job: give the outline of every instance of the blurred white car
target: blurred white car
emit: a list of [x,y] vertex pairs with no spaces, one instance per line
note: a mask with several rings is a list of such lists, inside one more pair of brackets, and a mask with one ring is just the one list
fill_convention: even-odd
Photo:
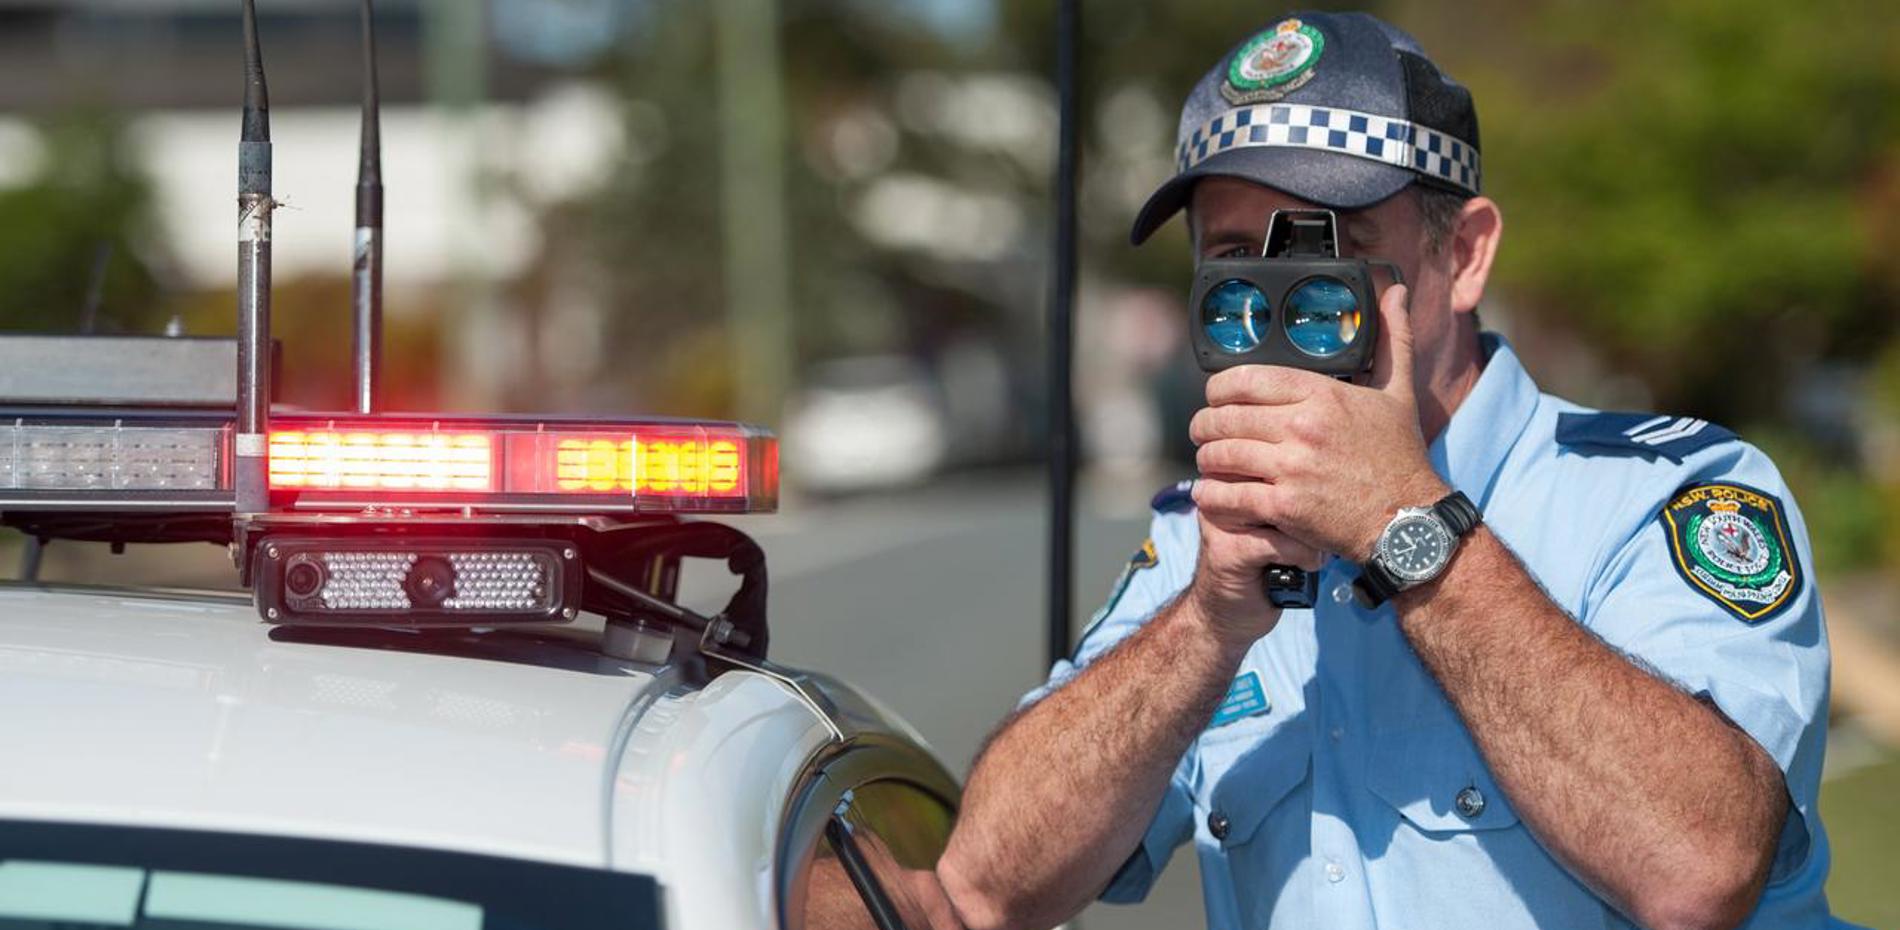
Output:
[[837,360],[817,366],[807,378],[807,385],[788,405],[782,457],[788,481],[806,490],[823,494],[913,485],[932,475],[944,464],[949,450],[949,426],[938,388],[923,365],[902,356],[880,355]]

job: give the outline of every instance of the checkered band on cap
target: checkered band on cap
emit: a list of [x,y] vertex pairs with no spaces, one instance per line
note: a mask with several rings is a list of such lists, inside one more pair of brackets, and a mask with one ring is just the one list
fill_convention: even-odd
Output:
[[1475,195],[1480,191],[1479,153],[1473,146],[1448,134],[1409,121],[1335,107],[1277,103],[1238,107],[1225,111],[1195,131],[1178,147],[1177,170],[1185,172],[1220,152],[1249,147],[1285,147],[1324,150],[1390,164],[1433,177]]

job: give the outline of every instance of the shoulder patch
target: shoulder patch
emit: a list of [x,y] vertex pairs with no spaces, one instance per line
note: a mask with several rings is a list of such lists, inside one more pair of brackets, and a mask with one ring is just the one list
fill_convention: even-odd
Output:
[[1662,508],[1660,519],[1669,540],[1674,568],[1691,587],[1731,612],[1738,619],[1751,624],[1770,618],[1794,601],[1805,579],[1781,503],[1775,496],[1735,483],[1693,484],[1682,489]]
[[1165,487],[1154,495],[1151,501],[1151,508],[1157,513],[1183,512],[1193,507],[1192,489],[1195,483],[1193,479],[1187,479]]
[[1082,645],[1088,637],[1117,607],[1139,571],[1152,568],[1159,564],[1158,552],[1153,539],[1149,537],[1129,559],[1117,580],[1108,600],[1092,616],[1068,658],[1072,664],[1080,653]]
[[1559,444],[1585,455],[1612,455],[1641,456],[1651,459],[1660,456],[1678,463],[1691,453],[1738,438],[1731,430],[1698,418],[1648,414],[1599,412],[1595,413],[1563,413],[1559,417],[1555,435]]

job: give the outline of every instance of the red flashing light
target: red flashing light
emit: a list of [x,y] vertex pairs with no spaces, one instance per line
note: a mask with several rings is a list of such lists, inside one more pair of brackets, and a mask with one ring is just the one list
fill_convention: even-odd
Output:
[[309,489],[424,491],[496,491],[494,444],[490,435],[479,433],[284,430],[271,432],[268,447],[270,488]]

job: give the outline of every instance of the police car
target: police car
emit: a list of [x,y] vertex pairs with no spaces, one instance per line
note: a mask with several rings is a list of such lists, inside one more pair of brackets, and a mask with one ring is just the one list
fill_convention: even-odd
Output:
[[[206,357],[235,355],[228,340],[0,338],[0,356],[43,358],[91,402],[12,397],[0,419],[0,521],[40,540],[225,544],[251,595],[0,583],[0,923],[58,927],[199,926],[335,928],[868,927],[940,906],[929,871],[948,837],[959,787],[908,726],[844,684],[768,661],[763,556],[748,537],[703,516],[771,511],[776,503],[776,439],[758,429],[716,422],[430,419],[391,415],[273,416],[267,437],[267,509],[234,516],[235,434],[228,409],[128,407],[131,392],[187,404]],[[684,561],[721,561],[739,577],[727,608],[707,617],[674,601]]]
[[[317,415],[271,404],[269,137],[261,55],[247,1],[246,106],[241,149],[238,338],[0,337],[0,521],[41,546],[71,539],[125,545],[210,543],[225,547],[247,595],[47,585],[29,579],[0,587],[0,926],[364,930],[925,927],[947,914],[931,869],[948,838],[960,788],[908,725],[844,683],[770,662],[765,556],[751,539],[715,518],[777,509],[778,441],[769,431],[737,423],[654,418],[441,417],[374,410],[381,184],[358,186],[358,409]],[[708,616],[679,603],[681,567],[696,560],[724,566],[736,579],[726,607]],[[365,105],[365,181],[375,118],[373,82]]]
[[[236,349],[229,340],[15,337],[0,340],[0,354],[43,376],[15,385],[0,414],[0,521],[37,540],[226,545],[249,595],[9,582],[0,595],[0,924],[67,927],[554,928],[894,926],[871,918],[929,907],[929,871],[948,836],[959,787],[908,726],[841,682],[776,666],[767,657],[764,556],[748,537],[706,517],[774,510],[777,494],[776,439],[736,423],[274,414],[266,431],[266,507],[236,514],[237,434],[226,398]],[[675,601],[683,564],[699,558],[734,571],[737,587],[724,611],[706,617]],[[197,385],[207,371],[224,371],[224,390]]]

